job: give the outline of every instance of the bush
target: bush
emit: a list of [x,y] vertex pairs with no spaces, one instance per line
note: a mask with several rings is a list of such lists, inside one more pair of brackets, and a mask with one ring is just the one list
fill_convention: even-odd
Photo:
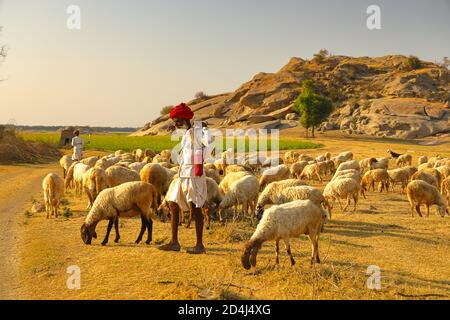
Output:
[[406,69],[411,70],[413,70],[421,68],[421,62],[419,58],[415,56],[411,55],[412,56],[409,56],[405,63],[405,65]]
[[200,92],[195,93],[195,99],[202,99],[207,97],[205,93],[202,91],[198,91]]
[[32,217],[32,213],[28,210],[27,209],[24,213],[24,216],[27,218],[31,218]]
[[314,54],[313,59],[313,61],[317,63],[321,63],[330,55],[327,49],[321,49],[318,53]]
[[73,216],[73,214],[70,208],[66,207],[64,207],[63,210],[63,215],[65,218],[69,218]]
[[172,105],[170,105],[163,107],[160,111],[160,113],[161,115],[165,115],[169,114],[173,107]]

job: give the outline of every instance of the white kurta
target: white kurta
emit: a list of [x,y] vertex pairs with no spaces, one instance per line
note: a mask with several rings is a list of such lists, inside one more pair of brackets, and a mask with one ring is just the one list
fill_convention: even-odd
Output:
[[73,153],[72,160],[77,161],[81,160],[83,155],[83,149],[84,143],[82,139],[78,136],[77,136],[72,139]]
[[172,182],[166,195],[166,200],[174,202],[179,205],[181,210],[185,211],[189,211],[189,202],[192,202],[198,208],[203,207],[207,197],[207,188],[205,175],[197,177],[194,173],[194,155],[199,156],[203,155],[203,160],[205,155],[205,147],[208,143],[205,139],[202,128],[198,129],[190,128],[183,136],[181,142],[181,151],[179,159],[180,167],[179,172],[179,179],[177,179]]

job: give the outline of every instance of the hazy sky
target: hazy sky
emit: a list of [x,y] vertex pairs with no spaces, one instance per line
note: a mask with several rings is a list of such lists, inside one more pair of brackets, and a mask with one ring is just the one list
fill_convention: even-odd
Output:
[[[0,25],[4,27],[0,41],[10,46],[9,56],[0,68],[0,75],[7,80],[0,82],[0,123],[5,123],[12,118],[20,124],[67,125],[141,126],[156,117],[163,106],[189,100],[200,90],[210,94],[231,91],[260,71],[276,72],[293,56],[309,58],[321,48],[327,48],[331,53],[355,56],[375,56],[391,54],[414,54],[425,60],[434,61],[450,55],[450,0],[417,1],[413,0],[380,1],[376,0],[311,1],[291,0],[81,0],[0,0]],[[380,5],[382,29],[371,31],[366,28],[366,8],[371,4]],[[66,29],[67,7],[74,4],[81,8],[81,30],[73,31]]]

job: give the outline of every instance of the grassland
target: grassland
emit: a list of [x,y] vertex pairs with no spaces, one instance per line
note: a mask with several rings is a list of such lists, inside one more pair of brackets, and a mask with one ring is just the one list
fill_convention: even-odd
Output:
[[[310,243],[306,237],[300,237],[290,242],[297,264],[292,268],[282,247],[281,263],[276,267],[274,243],[265,243],[258,258],[258,268],[246,272],[241,266],[239,258],[243,246],[254,230],[247,222],[229,223],[225,227],[213,222],[211,230],[205,232],[206,255],[192,256],[183,252],[185,247],[195,243],[195,228],[180,227],[180,240],[183,247],[180,253],[160,252],[155,246],[168,240],[170,235],[170,225],[159,222],[154,223],[154,243],[150,246],[133,244],[139,229],[140,221],[136,219],[121,219],[121,241],[102,247],[100,243],[106,229],[106,221],[97,226],[98,239],[90,246],[83,245],[79,230],[86,214],[87,199],[69,191],[66,197],[73,216],[47,220],[42,212],[28,216],[20,212],[17,244],[19,260],[18,273],[20,287],[19,298],[48,299],[301,299],[450,299],[450,217],[441,218],[433,214],[428,218],[411,217],[406,196],[397,191],[386,193],[368,193],[367,199],[361,199],[356,212],[342,214],[338,208],[333,211],[333,217],[320,237],[319,247],[322,263],[311,267],[309,263]],[[314,141],[325,146],[320,150],[313,149],[305,152],[313,156],[328,151],[334,154],[352,149],[357,160],[369,156],[385,156],[387,146],[398,152],[411,152],[415,163],[419,155],[435,155],[450,156],[450,145],[427,146],[381,139],[343,139],[330,136],[322,136]],[[81,268],[81,290],[69,290],[66,285],[68,275],[65,270],[73,264]],[[381,269],[381,290],[370,290],[367,286],[367,267],[375,265]],[[12,185],[14,167],[0,168],[10,175]],[[60,173],[60,168],[55,164],[52,171]],[[33,195],[33,199],[41,199],[42,193]],[[323,189],[324,184],[312,184]],[[28,170],[37,170],[31,165]]]
[[[113,151],[118,150],[131,151],[138,148],[149,148],[157,152],[166,149],[172,149],[179,141],[172,141],[171,136],[129,136],[125,134],[93,134],[91,135],[81,135],[85,142],[85,150]],[[289,137],[283,137],[279,139],[279,150],[306,149],[313,149],[322,147],[324,145],[310,141],[305,141]],[[59,134],[52,132],[21,132],[20,135],[23,139],[33,141],[41,141],[56,147],[59,142]],[[240,140],[244,143],[247,151],[249,147],[249,139],[244,140],[235,138],[233,142],[235,150]],[[218,139],[216,143],[221,143],[225,151],[227,142],[223,139]],[[270,139],[267,144],[267,150],[272,150],[272,144]],[[263,146],[258,145],[258,150]]]

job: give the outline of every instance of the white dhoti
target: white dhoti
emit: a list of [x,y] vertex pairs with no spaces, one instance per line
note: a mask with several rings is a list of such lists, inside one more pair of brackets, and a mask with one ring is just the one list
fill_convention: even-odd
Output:
[[83,155],[82,148],[80,147],[74,147],[72,158],[73,161],[80,161],[82,159]]
[[195,177],[183,178],[175,179],[171,184],[165,198],[167,201],[171,201],[177,203],[182,211],[189,211],[190,209],[189,202],[193,202],[196,208],[201,208],[205,203],[207,195],[207,186],[205,176]]

